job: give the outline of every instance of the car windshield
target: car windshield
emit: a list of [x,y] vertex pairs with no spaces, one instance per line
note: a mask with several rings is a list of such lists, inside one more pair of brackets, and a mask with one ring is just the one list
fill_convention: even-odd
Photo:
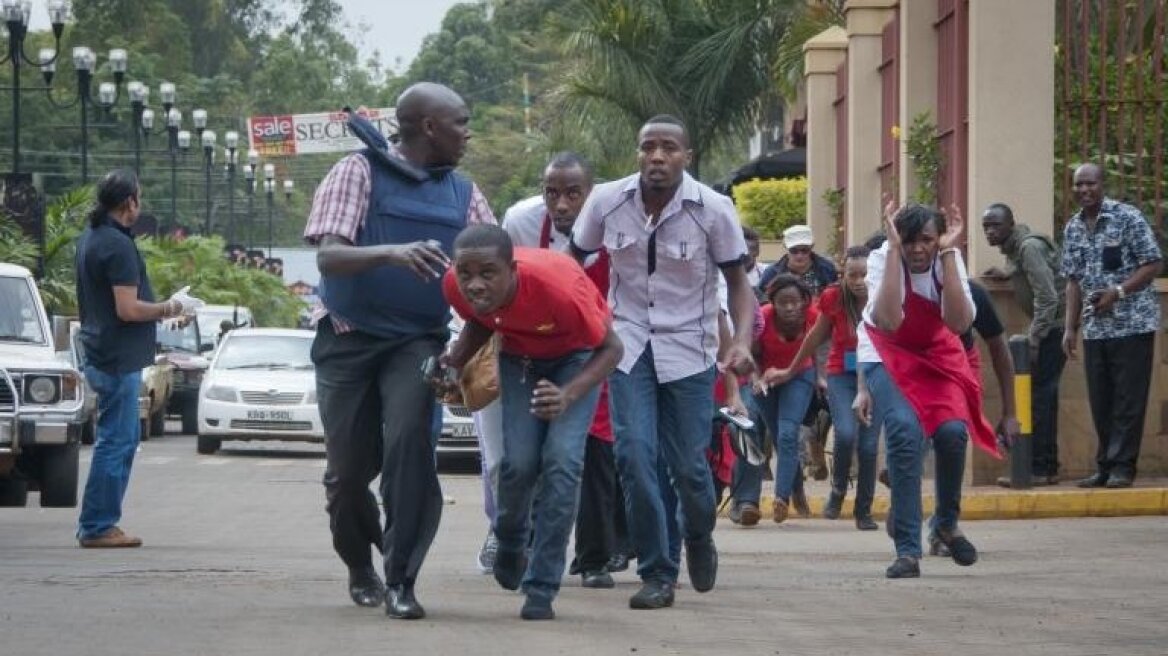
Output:
[[312,337],[273,335],[234,335],[222,345],[215,363],[216,369],[313,369],[310,355]]
[[6,276],[0,278],[0,342],[19,342],[45,344],[46,339],[35,300],[33,288],[27,278]]
[[199,353],[197,328],[194,321],[186,321],[172,320],[160,322],[157,331],[157,340],[160,347],[164,350],[179,350],[194,353]]
[[250,326],[250,313],[244,308],[239,308],[233,311],[229,310],[200,310],[196,316],[203,344],[216,344],[221,331],[221,325],[225,320],[234,323],[238,326]]

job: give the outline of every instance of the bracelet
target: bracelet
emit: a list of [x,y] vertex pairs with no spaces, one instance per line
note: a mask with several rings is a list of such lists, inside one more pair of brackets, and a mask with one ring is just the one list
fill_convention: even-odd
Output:
[[1124,300],[1126,296],[1126,293],[1122,284],[1118,284],[1113,288],[1116,290],[1119,300]]
[[950,253],[959,253],[959,249],[956,247],[952,247],[941,250],[938,255],[938,259],[943,256]]

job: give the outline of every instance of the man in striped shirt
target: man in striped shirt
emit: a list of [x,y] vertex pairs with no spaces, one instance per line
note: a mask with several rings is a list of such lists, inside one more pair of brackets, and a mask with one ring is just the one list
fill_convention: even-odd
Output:
[[[478,187],[455,171],[470,138],[468,107],[456,93],[440,84],[420,83],[405,90],[396,104],[400,144],[392,147],[370,123],[353,115],[349,128],[369,147],[338,161],[317,190],[305,233],[306,240],[318,246],[322,306],[317,317],[317,335],[313,348],[319,407],[326,435],[327,464],[324,480],[334,547],[349,570],[349,593],[357,605],[378,607],[384,599],[389,617],[418,620],[425,612],[414,596],[414,585],[422,563],[437,530],[443,501],[435,466],[431,426],[436,399],[420,372],[428,358],[435,358],[444,350],[450,313],[439,283],[456,235],[469,223],[496,223]],[[381,526],[378,507],[368,485],[379,475],[387,525]],[[372,565],[371,546],[379,549],[384,557],[385,585]]]

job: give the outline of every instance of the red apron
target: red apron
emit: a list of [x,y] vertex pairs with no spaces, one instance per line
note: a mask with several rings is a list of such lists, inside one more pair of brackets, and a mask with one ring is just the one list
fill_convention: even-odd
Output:
[[[982,391],[980,381],[971,367],[971,362],[958,336],[948,329],[942,318],[940,305],[914,292],[908,270],[902,263],[905,277],[904,317],[899,328],[890,333],[866,324],[866,331],[892,379],[916,412],[926,437],[931,437],[943,422],[954,420],[965,421],[976,445],[994,457],[1000,459],[994,430],[982,413]],[[933,281],[939,290],[943,287],[934,275]]]
[[[614,442],[614,436],[611,424],[607,381],[603,381],[600,386],[600,391],[597,408],[591,425],[589,429],[589,434],[605,442]],[[602,249],[593,263],[585,268],[585,272],[603,295],[607,296],[609,283],[609,257],[606,251]],[[550,247],[552,220],[550,216],[545,214],[543,225],[541,229],[539,248],[546,249]]]

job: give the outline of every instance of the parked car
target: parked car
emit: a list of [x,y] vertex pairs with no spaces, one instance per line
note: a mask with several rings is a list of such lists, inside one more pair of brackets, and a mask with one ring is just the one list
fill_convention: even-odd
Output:
[[80,338],[80,324],[77,320],[68,321],[68,339],[65,350],[58,352],[60,359],[67,363],[79,372],[81,383],[82,407],[79,413],[79,420],[82,426],[80,439],[82,444],[89,445],[94,443],[96,436],[97,408],[97,394],[88,383],[84,374],[84,353]]
[[[154,364],[143,369],[138,404],[139,419],[141,426],[140,440],[146,441],[152,436],[163,435],[166,409],[172,385],[172,367],[165,357],[158,356]],[[97,405],[97,396],[88,383],[84,374],[85,360],[84,353],[80,340],[80,322],[71,319],[68,326],[69,336],[66,350],[58,353],[60,358],[77,369],[81,377],[84,401],[81,412],[82,431],[81,442],[86,445],[92,445],[96,439]]]
[[204,354],[213,350],[215,345],[202,342],[198,322],[191,318],[179,318],[159,321],[157,336],[159,352],[165,362],[170,365],[171,391],[166,406],[166,413],[180,416],[183,434],[190,435],[198,433],[198,391],[209,363]]
[[0,264],[0,505],[26,506],[28,490],[39,490],[41,507],[75,507],[77,502],[79,453],[82,422],[83,393],[81,377],[76,368],[60,359],[55,352],[50,324],[33,277],[26,268],[10,264]]
[[218,450],[224,440],[268,440],[324,442],[324,432],[316,400],[315,371],[309,354],[315,333],[309,330],[240,328],[227,333],[216,350],[198,394],[197,452],[210,455]]
[[[440,403],[442,412],[442,423],[437,445],[438,456],[445,459],[467,459],[479,456],[479,447],[476,429],[471,412],[460,404]],[[451,334],[450,344],[456,340],[463,325],[462,321],[456,314],[448,326]]]
[[174,367],[166,356],[158,355],[154,364],[143,369],[140,396],[140,405],[144,402],[144,406],[139,410],[144,412],[145,424],[142,431],[142,440],[150,436],[163,436],[165,429],[165,420],[168,406],[173,387],[173,377]]

